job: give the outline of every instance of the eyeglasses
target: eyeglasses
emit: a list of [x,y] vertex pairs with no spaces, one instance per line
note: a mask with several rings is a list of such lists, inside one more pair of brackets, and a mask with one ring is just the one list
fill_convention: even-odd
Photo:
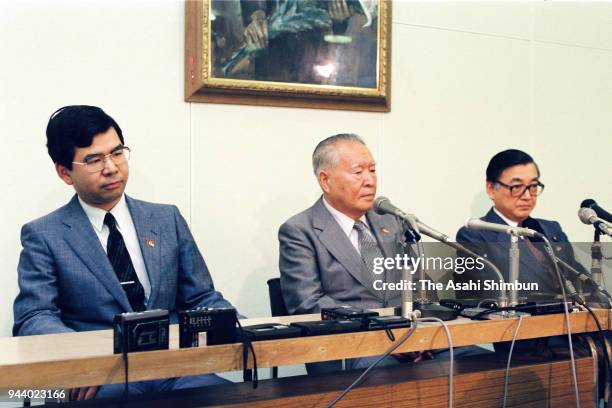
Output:
[[524,194],[526,190],[529,190],[530,195],[534,196],[538,196],[543,192],[545,185],[538,181],[528,185],[522,184],[508,185],[498,180],[495,183],[509,190],[512,197],[520,197]]
[[126,146],[122,146],[110,153],[105,155],[103,154],[97,154],[91,155],[86,157],[84,162],[77,162],[73,161],[72,163],[84,166],[86,171],[91,173],[95,173],[103,170],[106,164],[106,162],[109,158],[115,165],[119,165],[129,161],[130,153],[131,152],[130,148]]

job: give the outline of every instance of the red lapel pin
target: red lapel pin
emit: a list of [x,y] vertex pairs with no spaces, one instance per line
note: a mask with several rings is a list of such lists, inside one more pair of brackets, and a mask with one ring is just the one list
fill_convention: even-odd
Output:
[[381,228],[380,226],[380,230],[381,232],[387,234],[385,233],[389,233],[389,231],[386,227],[382,226]]
[[150,239],[146,239],[145,241],[147,245],[148,246],[152,248],[154,248],[155,244],[154,241]]

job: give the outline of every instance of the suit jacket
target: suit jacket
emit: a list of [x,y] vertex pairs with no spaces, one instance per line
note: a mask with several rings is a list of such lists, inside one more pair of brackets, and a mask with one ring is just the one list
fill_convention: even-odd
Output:
[[[485,256],[499,268],[506,282],[509,278],[509,261],[508,254],[511,238],[509,234],[485,230],[478,230],[462,227],[457,233],[456,240],[480,255]],[[554,270],[551,262],[547,257],[545,264],[539,261],[533,253],[527,246],[525,240],[519,240],[520,257],[519,276],[519,282],[538,282],[539,291],[545,295],[552,295],[561,293],[556,275],[552,273]],[[572,247],[558,222],[528,217],[523,223],[523,226],[536,230],[546,236],[552,244],[556,256],[562,259],[575,268],[586,273],[586,269],[575,260]],[[482,271],[472,270],[462,275],[457,275],[458,281],[466,281],[472,279],[497,279],[493,271],[486,268]],[[493,223],[506,225],[505,221],[491,208],[481,220]],[[538,249],[544,250],[544,244],[532,238],[531,240]],[[485,294],[481,292],[463,294],[469,297],[473,296],[481,297]],[[521,295],[537,295],[537,294],[525,292]]]
[[[313,206],[289,219],[279,228],[280,256],[279,262],[282,292],[289,314],[302,314],[319,312],[321,308],[348,305],[364,308],[376,308],[400,304],[400,291],[376,291],[373,287],[374,279],[381,279],[388,282],[397,282],[400,276],[399,271],[390,271],[380,275],[374,275],[365,265],[357,251],[320,198]],[[373,234],[378,242],[384,257],[394,257],[398,254],[403,254],[403,250],[399,243],[402,231],[401,227],[394,217],[389,215],[379,215],[370,210],[366,216]]]
[[[110,328],[115,314],[132,311],[129,301],[101,244],[89,220],[75,195],[68,204],[45,216],[24,225],[21,232],[22,250],[18,267],[18,276],[20,291],[14,303],[14,318],[13,335],[27,335],[103,329]],[[185,221],[176,206],[155,204],[133,199],[126,195],[126,200],[137,234],[151,286],[147,309],[166,309],[171,311],[201,306],[220,307],[232,307],[219,292],[215,291],[210,274]]]

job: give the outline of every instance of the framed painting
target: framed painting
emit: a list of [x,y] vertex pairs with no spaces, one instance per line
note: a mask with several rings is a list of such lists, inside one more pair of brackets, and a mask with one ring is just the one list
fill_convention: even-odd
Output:
[[391,0],[197,0],[186,2],[185,39],[185,100],[191,102],[204,102],[375,111],[390,111]]

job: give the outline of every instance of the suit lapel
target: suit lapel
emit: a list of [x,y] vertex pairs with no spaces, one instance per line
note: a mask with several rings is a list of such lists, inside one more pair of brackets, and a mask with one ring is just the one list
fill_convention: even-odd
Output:
[[78,201],[76,194],[66,208],[68,214],[63,218],[63,222],[67,227],[63,237],[76,254],[108,291],[127,312],[132,310],[124,290],[121,286],[109,260],[90,222]]
[[344,233],[332,215],[325,207],[321,199],[314,205],[313,212],[313,228],[320,231],[319,238],[323,244],[340,264],[358,281],[369,291],[380,298],[381,294],[374,290],[373,285],[374,277],[372,271],[367,271],[363,261],[357,250],[354,248],[349,239]]
[[155,303],[159,293],[161,277],[161,251],[162,243],[160,238],[161,236],[159,224],[155,221],[152,212],[136,200],[132,199],[126,195],[126,201],[136,232],[138,241],[145,264],[151,287],[151,291],[147,305],[148,309],[154,308]]

